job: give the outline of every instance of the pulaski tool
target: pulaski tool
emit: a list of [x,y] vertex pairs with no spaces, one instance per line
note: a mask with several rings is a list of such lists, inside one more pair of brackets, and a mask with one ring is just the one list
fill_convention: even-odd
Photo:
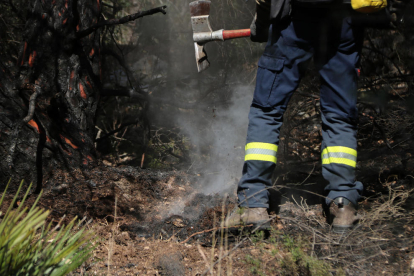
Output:
[[250,36],[250,29],[232,30],[222,30],[213,31],[210,24],[209,19],[210,7],[211,1],[205,0],[199,0],[190,3],[191,22],[193,31],[193,37],[195,49],[195,55],[197,64],[198,72],[205,70],[210,64],[207,58],[207,54],[204,49],[204,45],[208,42],[213,41],[222,41],[235,38],[248,37]]

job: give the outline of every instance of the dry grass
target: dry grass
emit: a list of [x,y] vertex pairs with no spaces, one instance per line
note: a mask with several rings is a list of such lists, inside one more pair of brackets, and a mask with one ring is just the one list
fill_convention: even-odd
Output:
[[[221,208],[221,215],[214,220],[220,226],[205,230],[204,234],[212,237],[210,246],[194,243],[182,243],[174,237],[165,237],[162,241],[159,237],[147,238],[132,237],[120,242],[125,232],[120,232],[115,211],[115,222],[100,226],[100,233],[104,240],[96,255],[95,263],[91,265],[88,273],[99,275],[129,275],[144,274],[161,275],[170,268],[159,267],[160,260],[174,260],[179,268],[185,271],[185,275],[347,275],[371,275],[375,273],[386,275],[409,275],[411,261],[414,257],[413,222],[414,212],[405,210],[404,203],[414,192],[388,185],[388,191],[373,198],[369,198],[361,204],[360,212],[362,216],[361,223],[351,231],[342,235],[331,233],[320,205],[308,205],[304,199],[282,205],[278,220],[272,223],[273,230],[268,240],[259,235],[247,235],[240,237],[232,237],[224,226],[224,203]],[[190,241],[197,240],[193,237]]]
[[[413,222],[414,216],[414,211],[404,209],[403,205],[409,197],[413,195],[413,190],[405,190],[401,187],[393,189],[389,184],[387,193],[375,198],[367,199],[359,211],[362,216],[360,223],[352,230],[344,234],[336,234],[329,231],[329,226],[323,216],[317,215],[318,211],[314,206],[308,206],[304,200],[297,202],[292,206],[286,207],[295,210],[295,217],[281,217],[288,224],[294,225],[290,228],[296,229],[297,234],[306,235],[311,241],[311,250],[310,255],[318,256],[322,260],[326,260],[338,267],[342,267],[351,275],[358,275],[357,271],[365,275],[371,266],[377,266],[382,273],[395,273],[396,269],[391,266],[383,266],[393,261],[403,261],[405,253],[413,254],[414,241],[412,235],[412,229],[408,224]],[[404,267],[398,267],[398,275],[410,272],[408,265]]]

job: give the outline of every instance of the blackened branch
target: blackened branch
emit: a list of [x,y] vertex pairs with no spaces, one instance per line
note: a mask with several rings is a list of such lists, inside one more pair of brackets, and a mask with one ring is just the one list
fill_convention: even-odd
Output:
[[35,109],[36,101],[37,96],[41,93],[41,89],[39,85],[33,85],[32,89],[34,90],[34,93],[30,96],[29,103],[28,113],[26,117],[23,119],[23,123],[28,123],[33,117]]
[[32,120],[34,114],[36,101],[37,96],[41,93],[41,88],[39,85],[33,84],[27,84],[22,88],[24,89],[33,90],[33,93],[30,98],[29,103],[28,113],[26,117],[21,121],[16,123],[12,132],[11,137],[12,137],[11,141],[12,141],[9,149],[9,153],[6,157],[6,162],[7,162],[10,169],[14,166],[13,162],[14,156],[19,134],[22,127],[25,124]]
[[140,12],[133,14],[117,19],[104,20],[84,30],[77,32],[77,37],[80,38],[87,36],[93,32],[97,29],[106,26],[110,26],[115,25],[124,24],[128,22],[133,21],[139,18],[157,13],[161,13],[166,14],[166,13],[165,9],[168,7],[166,6],[156,8],[145,11]]
[[137,125],[141,119],[142,118],[137,118],[136,120],[129,122],[123,124],[118,128],[109,132],[103,136],[99,138],[95,139],[95,142],[100,142],[105,139],[112,135],[117,133],[119,132],[126,127],[132,125]]

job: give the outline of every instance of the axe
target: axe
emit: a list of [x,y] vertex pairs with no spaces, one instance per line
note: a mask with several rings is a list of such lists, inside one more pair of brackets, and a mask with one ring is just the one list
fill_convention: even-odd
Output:
[[193,31],[193,37],[195,49],[195,54],[198,72],[205,70],[210,64],[207,58],[207,54],[204,49],[204,45],[208,42],[213,41],[222,41],[235,38],[248,37],[250,36],[250,29],[232,30],[222,30],[213,31],[210,24],[209,19],[210,7],[211,1],[205,0],[198,0],[190,3],[191,22]]

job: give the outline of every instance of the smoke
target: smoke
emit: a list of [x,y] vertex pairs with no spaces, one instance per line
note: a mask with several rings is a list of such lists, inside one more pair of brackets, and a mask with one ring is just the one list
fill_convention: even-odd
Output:
[[[224,106],[213,106],[202,109],[197,109],[198,116],[188,116],[188,114],[175,114],[175,123],[181,128],[183,133],[195,147],[196,151],[193,152],[194,162],[189,169],[194,175],[199,175],[195,191],[184,198],[177,201],[166,210],[165,216],[169,216],[175,214],[183,215],[187,218],[193,219],[197,218],[204,212],[206,208],[211,208],[222,203],[220,198],[230,195],[235,196],[237,182],[241,175],[242,167],[244,160],[244,148],[247,130],[249,106],[251,102],[254,86],[234,86],[229,93],[233,96],[228,100],[229,104]],[[204,208],[194,208],[197,204]],[[200,197],[200,193],[205,194],[205,197]],[[192,210],[185,210],[189,208]]]
[[213,171],[218,169],[218,174],[206,175],[206,185],[203,191],[208,193],[217,192],[231,188],[233,188],[241,174],[242,166],[244,159],[244,148],[247,130],[249,106],[251,102],[254,87],[248,86],[236,86],[234,90],[232,102],[228,109],[218,109],[216,119],[213,124],[212,128],[216,138],[213,145],[212,155],[214,159],[212,167],[207,169]]
[[[167,4],[167,14],[148,16],[131,23],[129,31],[122,30],[125,36],[120,47],[130,70],[141,87],[154,100],[147,106],[131,102],[124,103],[129,106],[124,113],[129,117],[138,117],[145,112],[149,122],[153,139],[156,134],[157,146],[165,144],[165,148],[154,148],[151,153],[152,140],[148,143],[145,125],[129,128],[125,138],[136,143],[119,149],[131,152],[137,156],[134,165],[140,166],[141,157],[145,151],[145,166],[150,167],[163,158],[169,158],[183,170],[196,179],[190,192],[182,198],[178,195],[168,205],[162,205],[158,214],[164,217],[176,214],[195,219],[207,209],[222,204],[223,198],[228,195],[235,199],[237,183],[241,176],[244,159],[244,150],[248,121],[248,114],[253,95],[255,74],[259,57],[263,51],[264,45],[251,43],[248,38],[237,39],[224,42],[211,42],[205,46],[211,66],[205,71],[198,73],[195,58],[189,1],[180,0],[176,1],[161,0],[155,4],[148,0],[139,1],[133,0],[130,13],[135,12],[137,6],[141,11]],[[212,1],[210,21],[213,29],[243,29],[249,27],[256,2],[252,0],[233,3],[224,0]],[[124,69],[115,62],[107,83],[111,87],[130,87],[130,81]],[[182,157],[179,163],[173,155],[168,155],[168,149],[178,149],[174,154]],[[176,146],[173,140],[181,137],[187,141]],[[179,188],[172,184],[172,189]],[[150,164],[153,159],[157,161]],[[182,150],[183,144],[186,150]]]
[[[188,1],[159,1],[168,6],[166,16],[154,16],[145,18],[136,26],[137,50],[130,59],[135,60],[133,68],[135,73],[145,76],[144,81],[148,82],[153,96],[168,101],[177,103],[177,105],[156,105],[151,107],[150,116],[153,125],[165,129],[178,129],[191,145],[191,163],[186,171],[198,176],[198,191],[206,194],[219,193],[234,193],[241,174],[244,157],[244,149],[248,120],[248,114],[254,90],[253,84],[257,61],[265,45],[253,44],[246,38],[222,42],[211,42],[205,46],[211,65],[206,71],[198,73],[196,65]],[[251,1],[229,4],[226,0],[212,1],[210,15],[212,29],[237,29],[248,28],[256,2]],[[193,108],[179,108],[183,105],[196,103]],[[152,90],[150,86],[156,84]]]
[[[208,121],[208,124],[200,124],[200,120],[195,119],[192,124],[188,122],[188,118],[178,117],[178,123],[192,142],[197,144],[197,148],[210,148],[207,154],[208,160],[202,160],[195,167],[195,172],[200,174],[200,191],[207,194],[223,192],[234,192],[236,183],[241,174],[244,157],[244,149],[248,120],[249,107],[251,103],[254,87],[250,86],[234,86],[230,94],[232,95],[227,106],[221,106],[206,108],[207,119],[204,116],[204,122]],[[197,153],[203,155],[203,152]]]

